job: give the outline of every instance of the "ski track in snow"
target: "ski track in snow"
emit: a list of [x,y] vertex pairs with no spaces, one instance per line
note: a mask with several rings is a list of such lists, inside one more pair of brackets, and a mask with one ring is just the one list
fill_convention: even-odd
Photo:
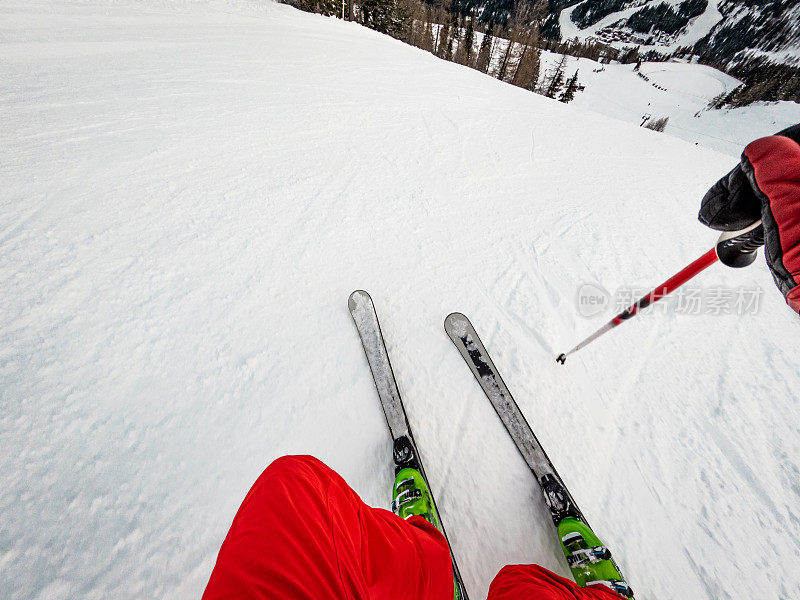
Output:
[[[800,383],[794,352],[800,324],[784,305],[762,261],[746,270],[708,269],[698,284],[763,287],[759,315],[691,316],[646,312],[559,366],[553,358],[612,316],[579,317],[575,297],[580,284],[653,286],[700,254],[716,237],[696,222],[697,203],[705,191],[736,159],[585,110],[536,96],[357,26],[267,2],[45,2],[0,5],[0,106],[4,115],[0,145],[0,375],[0,441],[6,450],[0,458],[0,597],[12,599],[197,598],[203,590],[226,530],[250,485],[270,461],[286,453],[312,453],[333,466],[371,505],[390,506],[391,474],[389,433],[347,305],[349,292],[365,288],[375,302],[400,391],[471,596],[481,599],[498,569],[505,563],[536,562],[567,575],[540,493],[499,420],[441,327],[445,314],[462,310],[476,326],[506,383],[585,514],[616,554],[640,599],[800,598],[799,539],[800,410],[795,395]],[[742,130],[764,128],[763,106],[743,114]]]

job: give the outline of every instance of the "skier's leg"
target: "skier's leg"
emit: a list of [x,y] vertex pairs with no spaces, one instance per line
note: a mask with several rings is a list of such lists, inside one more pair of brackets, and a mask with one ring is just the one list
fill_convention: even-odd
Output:
[[286,600],[386,600],[398,598],[429,598],[433,600],[453,600],[452,566],[446,541],[438,530],[419,516],[403,520],[389,511],[367,507],[338,474],[311,456],[290,456],[277,459],[262,473],[245,498],[222,545],[203,598],[207,600],[222,598]]
[[522,598],[534,600],[621,600],[620,596],[606,586],[598,585],[582,588],[572,581],[557,575],[538,565],[509,565],[501,569],[490,586],[487,600],[518,600]]

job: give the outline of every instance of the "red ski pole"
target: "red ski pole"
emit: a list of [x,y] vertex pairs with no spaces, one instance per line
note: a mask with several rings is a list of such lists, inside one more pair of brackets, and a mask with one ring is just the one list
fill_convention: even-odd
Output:
[[660,300],[719,260],[728,266],[737,267],[747,266],[755,260],[757,248],[763,244],[763,228],[760,221],[741,231],[723,233],[715,246],[662,284],[651,291],[628,308],[614,317],[603,326],[566,353],[562,353],[556,358],[557,362],[564,364],[567,356],[583,348],[607,332],[633,317],[649,305]]

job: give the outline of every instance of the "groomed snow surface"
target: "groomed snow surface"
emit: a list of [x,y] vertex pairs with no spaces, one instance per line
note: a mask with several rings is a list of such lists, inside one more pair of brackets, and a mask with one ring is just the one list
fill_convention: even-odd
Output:
[[591,522],[615,552],[640,599],[800,598],[800,443],[796,349],[800,322],[784,305],[762,261],[743,271],[714,266],[696,280],[703,290],[763,288],[756,315],[667,314],[654,307],[559,366],[553,358],[608,319],[613,308],[582,318],[575,297],[586,282],[613,290],[654,285],[705,251],[716,237],[695,221],[699,197],[736,161],[730,156],[523,91],[350,23],[261,2],[150,3],[12,2],[0,4],[0,279],[0,376],[0,597],[11,599],[199,598],[233,516],[250,485],[270,460],[287,453],[312,453],[333,466],[371,505],[389,506],[392,475],[384,417],[345,301],[354,288],[372,292],[401,390],[471,596],[482,599],[494,574],[505,563],[536,562],[567,575],[537,487],[441,325],[446,314],[457,309],[470,316],[515,396]]

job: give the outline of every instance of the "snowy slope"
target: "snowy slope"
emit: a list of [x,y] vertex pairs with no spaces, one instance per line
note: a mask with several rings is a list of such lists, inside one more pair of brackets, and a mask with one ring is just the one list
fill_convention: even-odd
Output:
[[[640,69],[643,78],[634,71],[634,65],[613,64],[603,65],[585,58],[567,57],[565,73],[567,79],[578,70],[579,81],[586,89],[576,94],[570,106],[576,106],[640,126],[646,113],[653,118],[669,117],[666,134],[737,157],[748,142],[800,122],[800,104],[792,102],[760,103],[738,109],[708,110],[708,102],[718,95],[729,92],[740,84],[738,80],[716,69],[701,64],[677,62],[644,62]],[[546,78],[562,57],[545,51],[542,55],[541,79]]]
[[333,466],[373,505],[389,506],[389,443],[372,381],[345,303],[353,288],[368,289],[377,304],[400,386],[471,595],[482,599],[493,575],[504,563],[537,562],[565,574],[550,524],[528,472],[441,326],[445,314],[458,309],[472,318],[509,385],[583,509],[616,553],[641,599],[791,598],[800,596],[797,476],[800,471],[797,344],[800,322],[786,309],[763,264],[738,272],[715,267],[698,280],[704,286],[763,287],[757,316],[645,314],[559,367],[552,359],[608,317],[581,318],[575,294],[584,282],[615,289],[653,285],[704,251],[715,239],[694,220],[699,196],[733,163],[731,157],[526,92],[348,23],[259,2],[148,3],[14,0],[0,4],[0,232],[0,349],[0,478],[0,598],[198,598],[228,526],[250,484],[269,461],[285,453],[312,452]]
[[694,44],[709,33],[723,18],[718,6],[718,0],[708,0],[708,4],[704,12],[690,21],[683,31],[677,36],[670,49],[675,48],[690,46]]
[[762,56],[773,62],[797,66],[800,62],[800,3],[776,0],[755,2],[744,0],[718,0],[723,20],[711,30],[709,38],[701,51],[709,50],[717,58],[729,63],[740,60],[748,56],[755,57]]

